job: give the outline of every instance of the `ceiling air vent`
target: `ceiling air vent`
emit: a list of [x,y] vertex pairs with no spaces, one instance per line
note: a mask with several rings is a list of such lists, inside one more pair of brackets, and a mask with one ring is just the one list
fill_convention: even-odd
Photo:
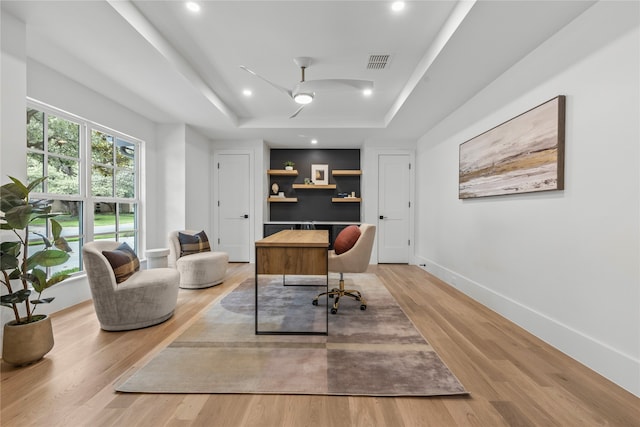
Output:
[[385,69],[390,59],[390,55],[386,54],[374,54],[369,56],[368,64],[367,65],[367,69],[376,69],[378,70]]

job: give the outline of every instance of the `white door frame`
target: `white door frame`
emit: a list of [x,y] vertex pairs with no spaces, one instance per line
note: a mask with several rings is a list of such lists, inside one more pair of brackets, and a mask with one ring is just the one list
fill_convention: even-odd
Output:
[[[415,183],[415,150],[409,149],[369,148],[365,146],[363,153],[364,162],[363,166],[362,187],[363,200],[362,204],[363,210],[363,222],[373,224],[377,224],[379,220],[378,206],[379,200],[379,194],[378,175],[379,157],[382,155],[396,155],[401,154],[408,155],[411,166],[409,178],[410,180],[409,196],[411,205],[409,216],[409,234],[411,241],[409,252],[409,263],[415,263]],[[378,264],[378,241],[376,232],[376,239],[370,262],[373,264]]]
[[[255,219],[256,212],[254,199],[255,189],[254,179],[255,181],[255,163],[254,152],[251,150],[243,150],[221,149],[219,150],[214,150],[211,165],[211,170],[215,173],[211,173],[212,179],[213,196],[211,200],[211,227],[215,236],[220,236],[218,222],[216,217],[218,210],[217,202],[219,199],[219,193],[217,180],[217,166],[221,155],[248,155],[249,159],[249,228],[249,240],[248,244],[251,245],[249,252],[249,262],[253,262],[254,255],[253,244],[255,241]],[[218,246],[217,239],[213,243],[213,248],[217,250]]]

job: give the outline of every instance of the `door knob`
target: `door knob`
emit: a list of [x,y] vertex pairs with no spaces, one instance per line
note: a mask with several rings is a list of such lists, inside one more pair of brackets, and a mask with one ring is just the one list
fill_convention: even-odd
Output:
[[382,215],[380,215],[379,218],[381,220],[386,219],[386,217]]
[[249,218],[249,215],[248,214],[245,214],[240,216],[241,218],[245,218],[245,219]]

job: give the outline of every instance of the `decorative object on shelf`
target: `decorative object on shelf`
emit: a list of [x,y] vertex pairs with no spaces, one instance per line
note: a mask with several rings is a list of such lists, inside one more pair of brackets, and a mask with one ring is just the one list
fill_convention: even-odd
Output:
[[271,187],[273,194],[277,194],[278,193],[279,187],[277,183],[273,183]]
[[279,198],[284,198],[285,196],[284,192],[279,192],[278,195]]
[[[47,177],[38,178],[25,186],[20,180],[10,177],[13,182],[0,186],[0,203],[2,207],[1,225],[2,229],[15,234],[17,241],[3,241],[0,246],[2,257],[2,277],[0,281],[8,293],[0,298],[1,305],[13,309],[14,319],[4,325],[3,342],[3,362],[19,366],[28,364],[38,361],[53,348],[54,340],[50,317],[34,313],[39,304],[49,303],[55,298],[41,298],[42,291],[66,279],[70,275],[61,273],[48,277],[47,268],[64,264],[69,258],[70,247],[61,235],[62,226],[52,218],[58,215],[51,212],[52,207],[50,201],[30,199],[29,194],[44,181]],[[35,220],[50,221],[51,226],[52,240],[43,235],[29,231],[29,225]],[[29,238],[32,233],[40,237],[43,249],[37,251],[37,246],[31,246],[32,242]],[[28,300],[32,292],[31,287],[38,295],[37,299]],[[21,288],[14,291],[16,285]]]
[[305,185],[309,185],[312,184],[311,180],[308,178],[304,178],[304,183]]
[[490,196],[553,190],[563,190],[564,184],[565,96],[560,95],[461,144],[459,148],[459,199]]
[[286,161],[284,164],[285,170],[289,170],[290,171],[294,169],[295,163],[292,161]]
[[318,185],[328,185],[328,165],[324,164],[311,164],[311,172],[312,180],[313,184]]

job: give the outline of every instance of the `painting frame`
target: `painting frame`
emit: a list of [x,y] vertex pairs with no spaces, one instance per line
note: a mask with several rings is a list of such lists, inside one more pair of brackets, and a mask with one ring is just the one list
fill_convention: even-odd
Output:
[[329,168],[327,164],[311,164],[311,180],[314,185],[328,185],[328,176]]
[[458,198],[463,199],[558,190],[564,190],[564,171],[565,117],[566,101],[564,95],[559,95],[464,142],[459,145]]

